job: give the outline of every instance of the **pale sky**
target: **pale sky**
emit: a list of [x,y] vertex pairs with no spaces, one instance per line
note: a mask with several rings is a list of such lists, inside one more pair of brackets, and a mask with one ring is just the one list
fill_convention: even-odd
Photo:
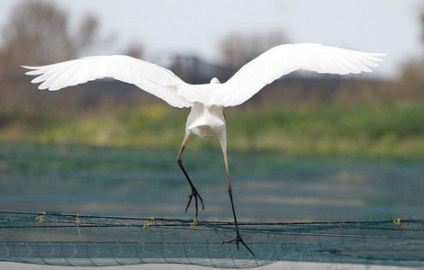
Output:
[[[49,0],[55,2],[68,11],[74,23],[83,15],[89,13],[96,15],[101,24],[101,34],[115,34],[115,41],[92,49],[89,54],[118,54],[130,43],[135,41],[144,45],[147,59],[157,57],[164,53],[180,51],[194,53],[210,61],[217,60],[219,39],[232,32],[250,33],[273,31],[284,31],[288,36],[291,43],[309,42],[329,45],[370,52],[382,52],[388,54],[376,73],[381,76],[396,76],[400,64],[408,60],[422,56],[423,47],[420,42],[421,30],[419,24],[419,14],[424,11],[423,0],[266,0],[151,0]],[[2,26],[7,19],[11,8],[18,0],[0,0],[0,23]]]

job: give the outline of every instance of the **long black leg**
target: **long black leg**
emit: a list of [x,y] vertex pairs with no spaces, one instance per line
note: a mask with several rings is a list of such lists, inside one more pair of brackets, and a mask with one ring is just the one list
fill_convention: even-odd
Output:
[[255,256],[255,254],[243,240],[243,238],[241,238],[240,231],[239,231],[236,213],[235,209],[234,211],[233,193],[231,189],[228,189],[228,194],[230,197],[231,204],[231,208],[233,209],[234,222],[236,226],[236,238],[232,239],[228,241],[224,241],[221,243],[225,244],[232,243],[236,243],[237,247],[237,251],[239,248],[239,243],[240,243],[252,254],[254,258]]
[[236,232],[236,236],[234,239],[227,241],[223,241],[223,245],[225,243],[236,243],[237,248],[239,251],[239,246],[240,242],[255,258],[255,256],[253,252],[247,245],[242,238],[239,229],[236,214],[234,204],[232,192],[232,188],[229,169],[227,156],[226,149],[226,138],[225,129],[220,135],[219,137],[221,145],[223,152],[224,161],[225,165],[227,181],[228,188],[228,192],[231,204],[233,216],[235,224]]
[[190,133],[187,133],[184,138],[181,147],[177,156],[177,162],[179,166],[183,172],[190,186],[191,190],[191,194],[188,195],[188,202],[185,211],[186,213],[194,196],[195,206],[195,214],[196,220],[198,217],[198,201],[200,200],[202,206],[202,210],[204,210],[204,205],[202,197],[201,197],[196,188],[192,182],[182,163],[182,154],[185,148],[185,146],[189,138]]

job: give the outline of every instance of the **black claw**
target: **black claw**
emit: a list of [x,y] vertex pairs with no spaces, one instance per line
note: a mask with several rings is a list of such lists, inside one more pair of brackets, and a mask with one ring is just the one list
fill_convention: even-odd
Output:
[[239,250],[239,245],[240,243],[251,253],[254,258],[255,256],[254,252],[248,247],[248,246],[241,237],[240,233],[237,230],[236,237],[236,238],[227,241],[223,241],[222,244],[235,243],[237,247],[237,250]]
[[200,200],[202,206],[202,210],[204,210],[204,205],[203,200],[199,193],[198,193],[196,189],[193,189],[191,194],[187,196],[188,200],[189,200],[185,209],[185,211],[186,213],[190,205],[193,198],[194,196],[195,206],[195,214],[196,220],[198,217],[198,201]]
[[185,209],[185,211],[186,213],[192,200],[192,197],[194,196],[190,195],[187,197],[189,199],[188,203]]

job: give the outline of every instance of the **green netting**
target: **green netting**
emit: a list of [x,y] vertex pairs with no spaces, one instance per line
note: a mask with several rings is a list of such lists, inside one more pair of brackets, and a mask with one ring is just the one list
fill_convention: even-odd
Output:
[[0,218],[0,261],[50,265],[79,266],[107,266],[161,263],[187,264],[227,268],[239,268],[254,267],[279,261],[291,261],[389,265],[394,266],[424,267],[424,220],[417,219],[346,222],[267,223],[259,222],[244,222],[239,225],[245,242],[255,251],[255,258],[241,246],[239,251],[234,244],[222,244],[223,240],[234,238],[234,223],[199,220],[197,225],[193,227],[192,220],[175,219],[111,217],[56,213],[38,213],[10,212],[2,211]]
[[[191,149],[184,155],[187,168],[205,202],[205,210],[200,212],[197,227],[190,226],[194,212],[193,206],[185,214],[186,198],[190,190],[175,160],[177,149],[89,147],[66,145],[0,144],[0,209],[11,210],[0,212],[0,261],[58,265],[121,265],[155,263],[178,263],[232,268],[253,267],[278,261],[348,263],[423,267],[424,250],[423,243],[424,163],[422,159],[390,157],[386,158],[298,155],[290,155],[271,151],[229,152],[236,208],[243,238],[256,254],[254,259],[243,246],[238,250],[234,244],[221,245],[222,241],[234,238],[235,232],[220,149]],[[143,230],[151,215],[156,217],[154,223]],[[46,217],[39,214],[43,211],[47,211]],[[31,213],[18,212],[30,209]]]

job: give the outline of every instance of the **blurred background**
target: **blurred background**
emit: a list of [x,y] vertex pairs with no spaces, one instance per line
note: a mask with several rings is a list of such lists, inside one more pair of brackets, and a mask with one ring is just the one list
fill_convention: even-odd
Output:
[[[305,220],[334,217],[337,212],[340,218],[359,217],[369,217],[376,213],[385,217],[397,214],[414,215],[420,214],[424,149],[424,57],[424,6],[420,0],[370,1],[275,1],[157,1],[105,0],[71,1],[1,0],[0,5],[0,160],[1,208],[19,210],[65,210],[120,214],[157,215],[160,207],[165,215],[182,215],[188,188],[175,160],[184,132],[184,125],[188,110],[171,108],[160,100],[130,85],[107,79],[101,80],[55,92],[39,91],[20,65],[43,65],[90,55],[109,54],[125,54],[155,62],[170,69],[186,81],[193,83],[207,83],[214,76],[225,82],[242,65],[273,46],[286,43],[312,42],[369,52],[388,53],[374,73],[342,77],[299,72],[283,77],[267,87],[242,106],[228,109],[227,114],[230,166],[241,195],[236,197],[248,206],[239,212],[242,218],[272,218],[282,216]],[[193,138],[189,143],[185,159],[188,169],[212,202],[207,203],[210,217],[231,216],[228,208],[224,171],[218,141]],[[333,212],[316,211],[324,206],[330,207]],[[345,211],[348,206],[357,210]]]
[[[297,1],[281,0],[239,1],[209,0],[165,0],[161,1],[111,0],[0,0],[0,210],[40,212],[47,211],[102,215],[194,218],[194,208],[184,213],[189,188],[175,161],[183,136],[188,109],[176,109],[131,85],[107,79],[96,81],[55,92],[39,91],[20,65],[44,65],[90,55],[125,54],[151,61],[168,68],[190,83],[207,83],[214,75],[224,82],[241,66],[269,48],[279,44],[311,42],[368,52],[387,53],[381,65],[373,73],[348,76],[319,75],[306,72],[296,72],[277,80],[240,107],[226,109],[229,159],[238,218],[243,221],[279,221],[386,220],[422,218],[424,201],[424,123],[424,6],[421,0],[344,0]],[[199,219],[232,220],[221,151],[217,139],[202,140],[192,137],[183,158],[188,171],[205,201],[206,210],[199,213]]]
[[[36,85],[31,85],[21,65],[43,65],[89,55],[110,54],[125,54],[145,59],[169,68],[185,80],[192,83],[207,83],[214,75],[224,82],[242,65],[273,46],[285,43],[313,42],[370,52],[380,52],[388,54],[374,73],[346,77],[330,76],[318,76],[312,73],[294,73],[282,78],[259,93],[242,107],[228,110],[230,149],[277,149],[292,153],[327,153],[422,156],[424,152],[423,97],[424,6],[419,0],[394,1],[388,6],[385,1],[321,1],[314,3],[306,1],[257,1],[247,4],[242,1],[204,1],[200,3],[193,1],[124,1],[118,5],[115,1],[15,1],[5,0],[0,3],[1,14],[0,65],[0,141],[7,142],[67,143],[97,145],[174,146],[180,143],[187,111],[168,108],[162,101],[127,84],[109,80],[102,80],[56,92],[38,91]],[[259,121],[262,129],[256,128]],[[195,142],[195,146],[204,144]]]
[[[257,95],[243,107],[228,110],[230,147],[239,149],[268,148],[292,152],[360,152],[381,154],[422,155],[424,148],[422,118],[424,114],[421,103],[424,97],[423,82],[424,7],[420,1],[395,1],[389,6],[383,1],[349,1],[342,3],[335,1],[320,1],[319,4],[300,1],[257,1],[247,5],[243,1],[223,2],[166,1],[159,4],[153,1],[125,1],[119,5],[114,1],[5,1],[0,2],[2,35],[0,41],[0,140],[7,141],[82,143],[101,145],[133,145],[168,146],[180,143],[184,119],[187,111],[179,112],[165,106],[162,101],[129,85],[109,80],[104,80],[52,93],[36,90],[36,86],[29,83],[30,77],[25,76],[21,65],[43,65],[89,55],[110,54],[125,54],[145,59],[169,68],[185,80],[192,83],[207,83],[214,75],[224,82],[242,65],[273,46],[285,43],[312,42],[371,52],[382,52],[388,54],[375,73],[347,77],[321,76],[311,73],[295,73],[282,78]],[[257,121],[261,122],[261,130],[256,130]]]

